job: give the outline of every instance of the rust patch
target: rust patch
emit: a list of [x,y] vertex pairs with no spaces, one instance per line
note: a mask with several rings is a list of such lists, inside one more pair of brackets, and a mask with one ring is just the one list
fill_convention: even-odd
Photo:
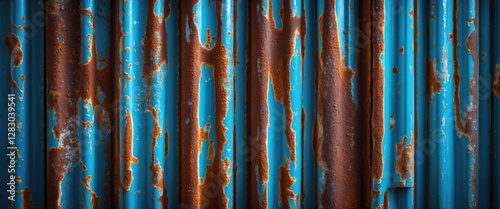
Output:
[[48,168],[47,177],[48,175],[47,184],[47,208],[56,208],[61,209],[60,201],[60,197],[62,196],[61,190],[62,182],[64,178],[72,160],[73,160],[69,149],[63,148],[67,146],[71,147],[71,151],[79,149],[76,149],[78,145],[74,142],[70,144],[70,140],[64,140],[65,145],[62,147],[52,148],[49,150],[48,157]]
[[[373,101],[372,118],[372,124],[384,124],[384,110],[384,99],[384,71],[382,63],[381,56],[384,52],[384,42],[380,40],[384,40],[384,26],[385,22],[384,9],[384,1],[376,1],[375,6],[374,4],[375,11],[373,27],[374,38],[373,40],[374,54],[372,78],[373,85],[372,96]],[[385,127],[378,127],[376,128],[372,129],[373,144],[372,159],[372,174],[376,182],[373,182],[374,185],[376,183],[380,184],[383,176],[383,171],[384,163],[382,149],[382,145]]]
[[23,57],[22,44],[18,36],[11,32],[10,32],[6,37],[4,40],[4,44],[7,46],[9,53],[14,60],[14,67],[18,67],[22,62],[23,61]]
[[431,101],[432,103],[434,94],[439,93],[442,89],[442,85],[439,77],[437,76],[436,71],[436,62],[432,60],[428,59],[426,64],[427,78],[427,83],[426,85],[427,93],[430,103]]
[[142,47],[144,54],[143,73],[143,77],[145,78],[148,89],[146,99],[149,102],[150,97],[152,93],[148,90],[152,83],[154,73],[158,71],[162,65],[168,63],[167,49],[168,49],[167,43],[167,39],[168,39],[165,25],[166,19],[170,14],[169,7],[166,7],[165,11],[163,16],[156,14],[154,9],[156,4],[159,0],[148,0],[148,15],[146,25],[146,32],[143,40]]
[[[369,159],[369,146],[365,146],[369,139],[365,134],[369,128],[366,118],[369,114],[362,109],[367,105],[365,97],[369,97],[369,91],[365,92],[366,86],[362,85],[358,86],[359,103],[361,107],[357,108],[353,101],[352,80],[355,74],[351,68],[346,67],[341,54],[336,13],[336,1],[328,2],[324,6],[324,12],[319,19],[319,30],[322,41],[322,49],[319,54],[318,67],[318,109],[317,122],[320,129],[315,143],[316,149],[316,160],[319,166],[323,168],[323,173],[317,175],[322,175],[324,179],[324,187],[319,200],[320,207],[357,208],[369,207],[370,189],[369,165],[365,164]],[[361,10],[362,16],[371,14],[368,8],[370,4],[366,3]],[[362,65],[369,65],[368,63],[358,59]],[[357,76],[358,81],[368,78]],[[366,67],[357,65],[359,70]],[[365,30],[371,26],[363,25]],[[368,55],[362,54],[363,59]],[[364,74],[358,71],[358,75]],[[347,191],[345,192],[334,192],[336,191]]]
[[204,45],[205,46],[203,47],[210,48],[210,45],[212,41],[213,36],[212,38],[211,33],[211,32],[210,28],[207,28],[206,33],[206,41]]
[[125,124],[125,131],[123,139],[123,148],[124,152],[123,156],[124,164],[124,169],[123,173],[124,177],[124,190],[129,191],[131,185],[134,178],[132,174],[132,163],[137,164],[139,163],[138,159],[133,155],[133,134],[134,132],[132,119],[130,114],[130,110],[126,109]]
[[[275,94],[274,100],[284,104],[286,122],[285,131],[291,161],[296,162],[296,133],[292,128],[293,112],[291,108],[291,100],[290,96],[291,86],[290,79],[291,71],[290,61],[295,52],[296,40],[296,35],[302,39],[301,50],[305,49],[304,41],[305,35],[305,28],[301,28],[305,23],[305,13],[300,17],[293,15],[291,4],[290,0],[284,0],[279,15],[283,22],[283,28],[277,28],[275,24],[273,6],[272,2],[268,2],[268,14],[264,16],[264,2],[262,1],[251,1],[249,7],[250,18],[249,25],[249,39],[254,40],[259,40],[260,44],[250,47],[249,56],[249,61],[247,64],[247,68],[252,70],[247,71],[249,87],[246,95],[250,95],[248,112],[249,114],[249,145],[252,149],[251,152],[257,159],[249,163],[249,177],[250,183],[249,199],[250,207],[267,207],[267,196],[261,203],[257,189],[258,185],[264,185],[264,190],[267,194],[267,185],[264,183],[269,179],[268,161],[266,141],[268,140],[267,131],[270,119],[267,98],[270,85]],[[304,57],[304,50],[300,55]],[[276,53],[278,51],[283,53]]]
[[30,190],[29,187],[26,186],[22,191],[22,203],[23,209],[33,209],[32,195]]
[[[460,100],[460,76],[459,71],[458,48],[458,0],[454,0],[453,9],[453,45],[454,67],[453,79],[454,83],[454,100],[455,123],[459,135],[462,134],[468,138],[470,142],[469,146],[473,148],[471,152],[473,158],[476,159],[478,155],[477,144],[477,120],[478,116],[477,111],[478,95],[478,88],[476,84],[477,79],[478,65],[477,61],[478,49],[477,29],[474,29],[467,38],[466,46],[473,59],[473,77],[469,81],[470,87],[469,92],[473,102],[469,104],[463,118],[462,115]],[[471,170],[470,188],[472,193],[472,198],[470,207],[474,208],[477,207],[477,160],[474,160]],[[477,25],[475,18],[473,18],[468,20],[467,25],[472,24]],[[477,15],[477,8],[475,8]]]
[[395,76],[398,72],[398,68],[397,67],[393,67],[392,71]]
[[[158,110],[150,106],[146,108],[151,114],[155,122],[154,125],[152,132],[152,153],[150,167],[152,182],[154,187],[160,190],[164,193],[166,193],[166,189],[164,187],[164,171],[159,163],[155,163],[156,149],[158,137],[161,135],[162,131],[161,127],[159,126],[158,115]],[[166,200],[167,196],[162,194],[161,198],[159,200],[161,205],[166,205]]]
[[295,199],[296,203],[298,199],[298,195],[293,192],[292,187],[293,185],[296,181],[296,179],[291,176],[290,173],[290,164],[287,159],[285,165],[280,166],[279,173],[279,201],[283,204],[283,208],[285,209],[289,209],[291,208],[290,199]]
[[99,207],[99,199],[100,199],[98,195],[93,191],[90,185],[90,182],[92,178],[89,174],[88,176],[83,179],[82,182],[82,183],[87,190],[91,193],[91,201],[92,209],[98,209]]
[[[180,157],[183,161],[180,166],[181,172],[180,185],[188,185],[180,188],[180,203],[190,207],[225,208],[228,204],[228,198],[224,192],[224,187],[229,184],[230,174],[229,169],[233,163],[228,159],[221,159],[225,144],[227,140],[225,136],[227,129],[224,122],[228,109],[229,92],[227,88],[229,79],[228,65],[234,63],[229,63],[226,48],[223,44],[222,39],[227,33],[223,33],[222,17],[223,5],[221,1],[215,2],[216,9],[217,27],[215,43],[210,49],[204,48],[199,41],[199,29],[194,20],[194,6],[198,1],[190,0],[180,5],[180,22],[181,52],[179,68],[184,70],[179,72],[180,81],[184,87],[180,89],[179,104],[180,115],[179,119],[181,138],[183,139],[180,143]],[[215,95],[216,113],[215,117],[216,147],[214,160],[206,169],[206,175],[202,184],[192,184],[199,181],[197,165],[200,151],[200,127],[198,122],[199,86],[201,75],[200,67],[203,63],[213,68],[215,86]],[[189,36],[185,31],[190,31]]]
[[500,64],[498,64],[496,65],[495,76],[496,78],[494,82],[493,83],[492,89],[495,95],[500,98]]
[[395,172],[400,175],[400,179],[399,186],[401,187],[405,185],[406,184],[406,180],[412,177],[413,171],[413,134],[408,145],[406,145],[408,138],[407,136],[404,136],[402,142],[396,143],[396,152],[397,156],[396,163],[396,167]]
[[[95,39],[96,35],[94,30],[90,45],[81,46],[81,27],[80,29],[81,15],[88,15],[92,19],[91,24],[95,21],[91,11],[80,9],[79,2],[75,2],[71,1],[61,6],[58,1],[52,0],[47,2],[47,10],[51,15],[47,16],[46,53],[46,63],[53,63],[47,66],[48,102],[48,108],[54,111],[58,122],[52,127],[52,131],[56,140],[63,140],[61,134],[67,130],[77,139],[78,125],[70,129],[70,119],[78,116],[79,101],[85,101],[90,102],[92,107],[99,106],[97,114],[97,120],[99,124],[107,130],[111,129],[110,114],[112,110],[111,106],[113,102],[113,73],[109,71],[103,70],[97,68],[97,56]],[[90,50],[91,56],[84,62],[80,60],[82,51]],[[100,101],[98,97],[99,88],[104,95],[104,99]],[[91,37],[87,33],[87,38]],[[77,70],[67,70],[69,69],[79,69]]]
[[405,52],[403,45],[401,48],[400,46],[399,52],[402,54],[404,54],[404,50]]

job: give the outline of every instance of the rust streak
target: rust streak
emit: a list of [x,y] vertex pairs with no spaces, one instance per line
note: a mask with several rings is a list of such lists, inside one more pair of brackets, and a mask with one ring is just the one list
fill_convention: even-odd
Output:
[[11,32],[10,32],[6,37],[4,40],[4,44],[7,46],[9,53],[12,57],[14,60],[14,67],[17,67],[22,63],[23,59],[22,43],[17,35]]
[[442,85],[440,79],[437,75],[436,62],[432,60],[428,59],[430,60],[427,60],[426,68],[427,74],[427,85],[426,83],[427,94],[429,98],[429,102],[432,102],[434,94],[439,93],[442,89]]
[[[469,81],[470,87],[469,92],[472,100],[467,108],[463,117],[462,118],[462,113],[460,101],[460,83],[461,77],[459,73],[458,46],[459,48],[458,25],[458,0],[454,0],[453,9],[453,46],[454,68],[453,78],[454,84],[454,95],[453,102],[454,100],[455,121],[456,127],[459,133],[464,135],[469,139],[470,143],[469,147],[472,147],[471,156],[476,159],[478,155],[477,144],[477,123],[478,113],[477,115],[478,89],[476,83],[477,79],[478,65],[477,61],[478,51],[477,29],[476,28],[468,35],[466,45],[468,50],[473,59],[472,63],[473,65],[473,76]],[[471,185],[472,198],[470,207],[477,207],[477,192],[476,194],[477,186],[477,160],[473,160],[473,165],[471,169],[471,177],[470,181]],[[467,24],[472,24],[477,25],[475,18],[468,20]]]
[[[180,153],[181,159],[185,160],[181,165],[181,184],[189,185],[181,188],[181,204],[191,207],[199,208],[197,207],[220,208],[227,207],[229,200],[224,192],[224,188],[229,184],[230,174],[229,169],[233,163],[228,159],[222,159],[222,154],[224,151],[224,146],[227,140],[225,136],[227,129],[224,124],[224,120],[228,111],[229,87],[229,76],[227,50],[222,41],[223,36],[230,36],[223,32],[222,15],[224,6],[220,0],[215,3],[216,8],[217,28],[214,47],[208,49],[203,47],[199,40],[199,29],[194,22],[194,17],[193,10],[197,0],[188,1],[181,5],[180,10],[181,28],[180,32],[181,44],[180,69],[184,69],[180,73],[180,81],[183,85],[180,91],[180,104],[179,102],[180,115],[179,119],[181,136]],[[192,182],[199,182],[198,170],[197,168],[201,142],[200,128],[198,120],[198,111],[199,99],[198,94],[201,75],[199,69],[203,64],[210,66],[213,70],[215,85],[215,116],[216,146],[215,157],[211,164],[206,167],[206,174],[202,184],[192,184]],[[190,31],[189,38],[187,33],[186,30]]]
[[25,209],[30,209],[34,208],[33,205],[32,199],[32,195],[30,190],[29,187],[26,186],[22,191],[22,208]]
[[137,164],[139,163],[138,159],[133,155],[133,134],[134,132],[132,119],[130,114],[130,110],[126,109],[125,124],[125,131],[123,139],[123,148],[124,152],[123,156],[124,162],[124,189],[128,191],[130,190],[130,187],[134,178],[132,174],[132,163]]
[[[382,111],[384,108],[384,73],[381,56],[384,52],[384,26],[385,22],[384,11],[384,1],[381,0],[376,2],[374,6],[375,11],[373,27],[374,39],[373,43],[374,51],[374,60],[372,76],[373,84],[373,95],[372,124],[384,124],[384,111]],[[372,153],[372,163],[373,177],[378,181],[372,184],[376,183],[380,184],[383,176],[383,171],[384,163],[382,149],[382,145],[384,133],[384,128],[377,125],[377,128],[372,129],[373,150]]]
[[90,182],[92,178],[90,175],[87,175],[82,181],[82,183],[87,190],[91,193],[91,204],[93,209],[98,209],[99,207],[99,201],[100,197],[93,191],[90,185]]
[[[365,134],[369,126],[365,123],[367,115],[364,111],[367,93],[364,86],[360,85],[357,89],[361,108],[357,108],[353,99],[352,82],[354,78],[361,80],[367,77],[355,77],[354,71],[346,65],[341,54],[338,26],[335,1],[325,2],[323,14],[319,17],[319,30],[321,35],[322,49],[319,54],[318,73],[318,114],[317,119],[320,129],[316,144],[316,161],[323,170],[322,174],[324,181],[324,187],[319,200],[320,207],[360,208],[369,206],[369,168],[365,163],[369,160],[366,143],[369,138]],[[360,65],[368,64],[358,59]],[[366,10],[361,10],[364,15]],[[336,191],[347,191],[345,192],[334,192]],[[364,150],[360,154],[359,150]]]
[[291,176],[290,173],[290,163],[288,162],[284,165],[280,166],[279,171],[279,201],[283,204],[283,208],[285,209],[289,209],[292,207],[290,199],[295,199],[296,203],[298,199],[298,195],[294,193],[292,189],[291,189],[293,185],[296,181],[296,179]]
[[402,142],[396,143],[396,152],[397,156],[396,163],[396,173],[400,175],[400,179],[399,186],[401,187],[405,185],[407,179],[412,177],[413,172],[413,134],[410,140],[407,145],[408,136],[404,136]]

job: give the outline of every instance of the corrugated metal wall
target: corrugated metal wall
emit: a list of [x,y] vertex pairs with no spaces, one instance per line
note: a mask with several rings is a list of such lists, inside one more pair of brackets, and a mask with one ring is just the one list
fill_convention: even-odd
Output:
[[[0,36],[6,45],[0,49],[0,134],[5,140],[0,141],[0,208],[364,208],[500,208],[500,38],[500,3],[494,0],[407,0],[313,0],[148,0],[55,0],[41,1],[19,0],[0,0]],[[15,145],[6,139],[9,133],[8,94],[15,94]],[[11,163],[9,147],[17,147],[15,166],[15,201],[9,201],[10,175],[7,170]]]

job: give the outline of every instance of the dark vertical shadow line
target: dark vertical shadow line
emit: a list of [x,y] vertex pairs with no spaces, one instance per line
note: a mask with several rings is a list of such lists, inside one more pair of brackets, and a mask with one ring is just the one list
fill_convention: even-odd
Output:
[[[418,31],[419,27],[418,22],[418,0],[414,0],[413,10],[414,16],[413,15],[414,21],[414,33],[413,37],[414,55],[414,93],[414,116],[415,114],[414,121],[415,128],[414,132],[414,139],[413,144],[414,142],[413,151],[414,155],[413,156],[414,165],[417,159],[416,156],[417,156],[416,151],[418,144],[418,115],[417,111],[418,107],[418,87],[418,59]],[[416,177],[418,166],[414,166],[413,174],[413,187],[412,194],[413,198],[412,199],[414,207],[417,208],[417,203],[416,199],[417,191],[416,193],[417,185],[417,177]]]
[[[492,117],[490,116],[490,122],[489,120],[490,126],[490,139],[490,161],[489,159],[490,165],[490,176],[493,178],[499,178],[494,176],[495,174],[495,165],[494,161],[495,153],[494,155],[495,150],[495,146],[491,146],[495,144],[494,137],[494,129],[492,123]],[[490,25],[494,26],[498,24],[495,17],[495,13],[498,15],[498,12],[495,12],[500,5],[495,1],[491,1],[490,3],[491,9],[490,14]],[[495,67],[494,56],[493,52],[496,45],[493,45],[488,52],[491,56],[490,68],[491,70],[491,84],[490,88],[492,88],[493,80],[495,73]],[[494,207],[495,201],[495,192],[494,183],[489,185],[491,193],[489,194],[490,198],[490,206]],[[493,108],[495,96],[494,91],[490,91],[490,115],[495,114],[491,112]],[[495,33],[499,29],[489,30],[490,36],[489,34],[490,40],[494,44],[497,38],[495,38]],[[481,21],[480,23],[481,18],[478,18],[478,22],[479,28],[481,27]],[[491,179],[491,183],[495,181],[495,179]],[[478,5],[479,10],[481,7],[481,5]],[[482,15],[476,11],[476,14]],[[480,29],[478,31],[482,31]]]
[[[374,110],[373,105],[374,101],[373,92],[373,76],[374,60],[373,41],[374,28],[373,24],[374,20],[374,10],[373,5],[374,7],[373,1],[370,1],[371,5],[370,6],[371,9],[370,14],[370,45],[371,67],[370,72],[371,76],[370,83],[370,117],[369,121],[370,145],[370,173],[372,172],[373,168],[373,132],[372,128],[373,112]],[[370,176],[370,187],[373,188],[373,178],[371,173]],[[372,192],[370,192],[370,205],[371,207],[373,200],[372,202],[373,198]]]
[[47,90],[48,90],[46,70],[47,68],[46,55],[47,53],[45,45],[47,43],[45,42],[46,36],[46,28],[47,14],[46,8],[47,0],[43,1],[42,9],[44,13],[44,22],[42,30],[43,30],[43,37],[42,44],[44,49],[43,58],[43,71],[44,69],[43,78],[44,85],[43,92],[43,101],[44,101],[42,105],[43,107],[43,114],[44,120],[43,118],[44,125],[43,123],[44,143],[43,149],[44,157],[43,155],[44,172],[45,176],[44,181],[44,208],[47,208],[47,190],[46,192],[47,184],[48,173],[47,166],[48,168],[47,157],[47,153],[46,155],[48,140],[48,135],[47,126],[48,122],[47,105]]

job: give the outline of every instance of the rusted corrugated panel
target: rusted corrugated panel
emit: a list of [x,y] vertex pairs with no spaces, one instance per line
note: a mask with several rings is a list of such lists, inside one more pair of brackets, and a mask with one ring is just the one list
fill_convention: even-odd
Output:
[[[477,68],[478,64],[477,55],[477,39],[470,35],[476,26],[475,22],[476,6],[475,2],[445,1],[447,2],[424,2],[428,5],[419,7],[419,34],[424,37],[419,40],[419,64],[416,75],[422,79],[420,85],[426,87],[417,99],[423,106],[418,111],[419,130],[417,146],[417,169],[421,172],[417,173],[417,206],[423,208],[434,207],[461,207],[466,206],[473,207],[477,205],[477,155],[478,151],[477,140]],[[425,194],[419,190],[433,191]]]
[[[494,1],[456,0],[434,1],[356,0],[216,0],[129,0],[125,1],[81,0],[50,0],[45,3],[0,0],[0,32],[6,46],[0,49],[0,97],[15,93],[17,154],[16,203],[7,199],[8,193],[0,193],[0,204],[15,208],[118,208],[412,208],[499,207],[499,124],[500,42],[496,36],[500,22],[499,5]],[[7,103],[1,103],[0,127],[8,127]],[[3,140],[0,155],[5,156],[10,152]],[[8,158],[0,158],[2,170],[9,165]],[[0,189],[7,191],[7,182],[0,182]],[[9,180],[9,175],[3,171],[0,178]],[[8,129],[1,128],[0,134],[7,136]],[[46,25],[40,21],[40,16],[46,18]]]
[[[4,208],[31,208],[37,205],[45,205],[44,192],[45,188],[44,157],[44,88],[43,53],[44,47],[43,38],[44,20],[43,1],[21,1],[0,1],[0,37],[3,45],[0,49],[0,109],[0,133],[1,137],[0,148],[0,181],[0,191],[0,204]],[[10,197],[17,201],[11,201]]]
[[373,142],[372,157],[373,179],[372,208],[379,207],[394,207],[413,208],[414,172],[415,110],[414,67],[414,20],[415,10],[413,1],[374,1],[373,39],[374,55],[372,79],[373,77],[373,97],[372,132]]

